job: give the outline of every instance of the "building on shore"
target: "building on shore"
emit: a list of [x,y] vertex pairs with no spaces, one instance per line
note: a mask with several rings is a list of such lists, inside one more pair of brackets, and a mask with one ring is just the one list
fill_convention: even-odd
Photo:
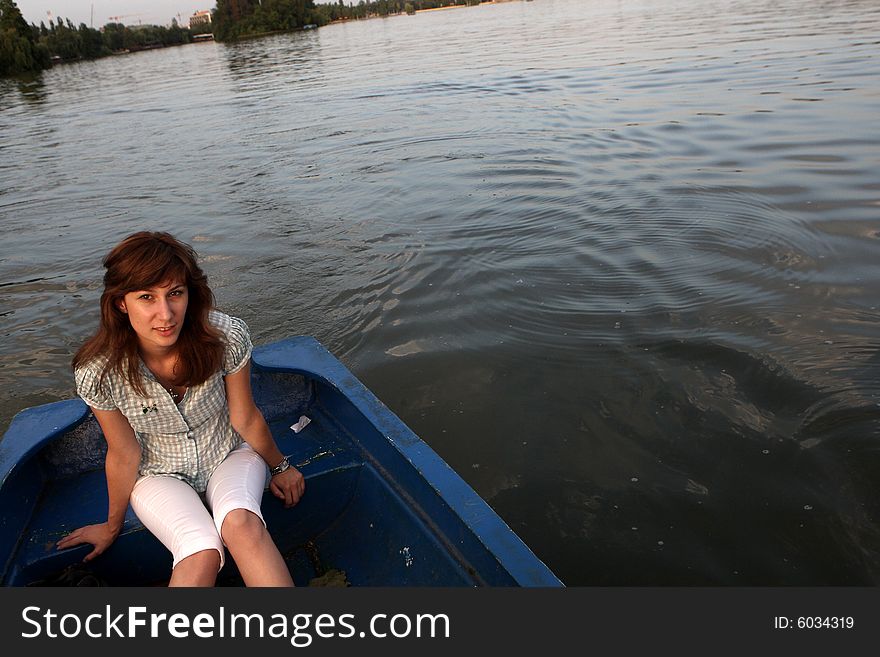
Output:
[[190,29],[193,29],[201,27],[209,27],[211,24],[211,13],[209,10],[195,11],[189,19],[189,25]]

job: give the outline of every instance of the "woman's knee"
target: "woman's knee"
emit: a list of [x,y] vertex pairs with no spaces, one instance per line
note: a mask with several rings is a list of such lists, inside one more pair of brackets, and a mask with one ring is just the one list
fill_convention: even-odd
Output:
[[209,548],[196,552],[181,560],[178,565],[187,562],[191,565],[201,567],[207,570],[213,569],[215,573],[219,569],[221,558],[217,549]]
[[212,548],[198,551],[180,560],[174,567],[169,585],[174,586],[212,586],[216,579],[217,573],[221,565],[221,557],[219,551]]
[[221,530],[221,536],[227,545],[239,543],[246,544],[256,542],[262,539],[265,533],[265,527],[261,519],[251,511],[244,509],[234,509],[227,514],[222,523]]

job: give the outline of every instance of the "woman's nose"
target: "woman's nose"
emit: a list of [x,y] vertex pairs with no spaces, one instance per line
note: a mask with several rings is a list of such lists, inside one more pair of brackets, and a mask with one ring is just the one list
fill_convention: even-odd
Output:
[[163,299],[158,300],[157,312],[157,316],[163,319],[167,319],[172,316],[171,307],[167,300]]

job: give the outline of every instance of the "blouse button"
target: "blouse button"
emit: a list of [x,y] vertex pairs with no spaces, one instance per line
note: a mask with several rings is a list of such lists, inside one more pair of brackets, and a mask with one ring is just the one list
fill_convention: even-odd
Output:
[[194,436],[194,432],[191,430],[187,432],[187,438],[192,439]]

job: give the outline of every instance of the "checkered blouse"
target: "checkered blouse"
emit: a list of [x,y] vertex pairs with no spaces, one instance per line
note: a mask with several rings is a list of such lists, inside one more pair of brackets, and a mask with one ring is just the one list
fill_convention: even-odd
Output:
[[166,390],[141,361],[141,369],[147,394],[141,397],[120,374],[110,372],[100,381],[102,359],[96,359],[75,370],[77,393],[91,408],[102,410],[119,409],[129,421],[142,448],[142,455],[139,469],[140,475],[171,475],[189,483],[196,491],[204,492],[210,475],[231,450],[241,444],[242,438],[231,426],[223,376],[239,371],[247,363],[252,351],[252,344],[246,322],[217,311],[210,311],[209,320],[224,336],[226,343],[222,368],[203,383],[189,388],[178,405]]

